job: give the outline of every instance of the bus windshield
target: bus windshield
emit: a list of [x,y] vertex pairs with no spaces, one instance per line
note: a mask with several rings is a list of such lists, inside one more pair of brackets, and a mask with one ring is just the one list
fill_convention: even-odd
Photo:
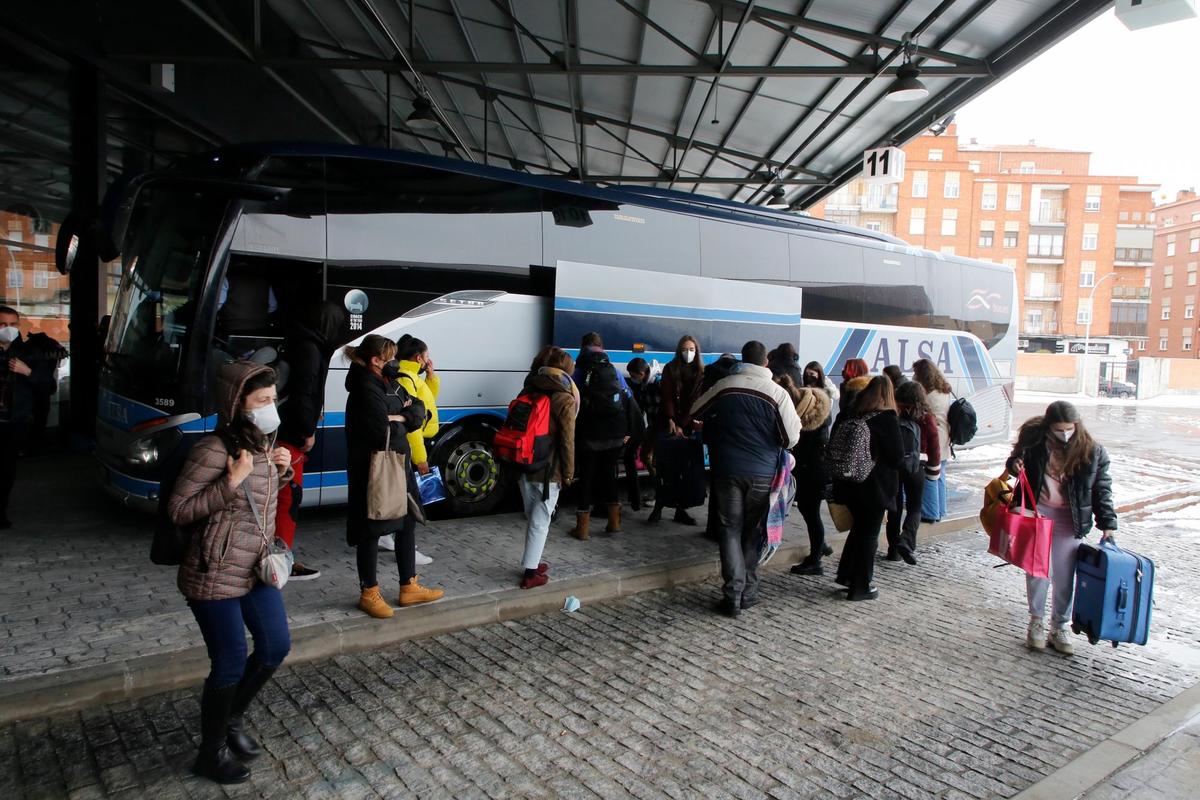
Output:
[[121,394],[147,403],[146,397],[174,397],[187,342],[195,317],[198,299],[209,257],[228,199],[186,189],[149,186],[142,188],[131,222],[123,256],[123,279],[113,309],[106,349],[111,387]]

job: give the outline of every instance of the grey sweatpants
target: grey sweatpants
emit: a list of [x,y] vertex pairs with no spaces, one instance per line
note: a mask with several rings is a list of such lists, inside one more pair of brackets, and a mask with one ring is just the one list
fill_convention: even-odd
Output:
[[1027,594],[1030,616],[1044,618],[1048,590],[1053,586],[1051,628],[1065,627],[1071,620],[1072,612],[1077,550],[1082,541],[1075,538],[1070,508],[1055,508],[1043,505],[1038,509],[1054,521],[1049,579],[1027,575]]

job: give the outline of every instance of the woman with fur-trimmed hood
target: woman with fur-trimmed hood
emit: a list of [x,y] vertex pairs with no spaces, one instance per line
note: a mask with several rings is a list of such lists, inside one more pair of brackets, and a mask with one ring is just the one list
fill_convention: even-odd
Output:
[[793,473],[796,479],[796,503],[805,522],[810,542],[810,551],[806,558],[792,567],[792,573],[818,575],[823,574],[821,559],[833,551],[825,545],[825,532],[820,513],[820,505],[828,496],[830,481],[824,467],[824,451],[829,438],[832,421],[832,399],[823,387],[812,386],[797,388],[789,380],[780,383],[792,396],[801,424],[801,433],[797,444],[792,451],[796,461]]

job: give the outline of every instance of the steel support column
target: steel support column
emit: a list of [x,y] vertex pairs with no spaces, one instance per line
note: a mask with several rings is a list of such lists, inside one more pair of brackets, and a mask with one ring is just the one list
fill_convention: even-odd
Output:
[[[70,426],[74,434],[89,437],[94,429],[101,357],[98,323],[105,310],[104,284],[101,278],[102,266],[91,237],[83,237],[69,278],[70,294],[70,311],[69,315],[72,374],[70,385]],[[73,65],[70,77],[71,193],[71,208],[77,219],[86,220],[95,215],[105,189],[107,160],[105,126],[104,82],[95,67],[89,64]]]

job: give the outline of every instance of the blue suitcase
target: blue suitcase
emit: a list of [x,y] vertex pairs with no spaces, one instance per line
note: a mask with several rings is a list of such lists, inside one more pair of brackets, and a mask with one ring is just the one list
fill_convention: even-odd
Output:
[[1123,642],[1146,645],[1150,622],[1155,566],[1151,559],[1122,549],[1112,542],[1105,541],[1097,547],[1084,543],[1078,547],[1076,581],[1072,631],[1086,635],[1090,643],[1095,644],[1101,640],[1111,641],[1114,647]]

